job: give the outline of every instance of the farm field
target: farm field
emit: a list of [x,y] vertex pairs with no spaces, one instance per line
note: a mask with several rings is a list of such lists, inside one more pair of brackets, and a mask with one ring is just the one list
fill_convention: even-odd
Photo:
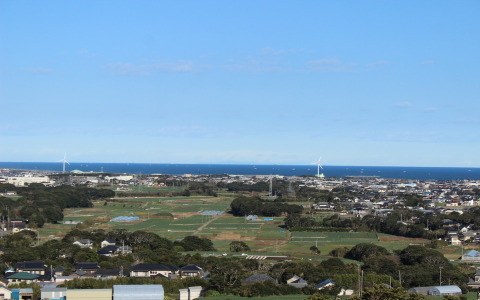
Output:
[[[339,247],[345,247],[350,248],[359,243],[373,243],[384,247],[390,251],[404,248],[411,244],[428,244],[429,240],[406,238],[383,234],[360,232],[290,232],[283,227],[283,217],[266,218],[262,217],[252,220],[247,220],[242,217],[235,217],[227,213],[232,199],[232,194],[224,194],[217,197],[199,196],[183,197],[135,197],[117,198],[95,202],[93,207],[68,209],[64,210],[64,224],[46,224],[44,228],[40,229],[40,243],[55,238],[62,238],[66,232],[75,227],[82,229],[88,228],[109,231],[115,229],[125,229],[130,231],[143,230],[154,233],[171,240],[180,240],[189,235],[194,235],[211,239],[218,252],[229,253],[229,242],[234,241],[243,241],[249,245],[252,253],[266,255],[284,255],[297,258],[319,260],[327,259],[330,251]],[[119,216],[137,217],[137,221],[127,222],[112,222],[111,219]],[[445,255],[450,259],[458,259],[459,249],[445,249]],[[315,246],[320,250],[320,254],[315,254],[310,251],[310,246]],[[329,214],[317,214],[315,218],[321,218]],[[79,221],[86,223],[77,225],[70,223]]]

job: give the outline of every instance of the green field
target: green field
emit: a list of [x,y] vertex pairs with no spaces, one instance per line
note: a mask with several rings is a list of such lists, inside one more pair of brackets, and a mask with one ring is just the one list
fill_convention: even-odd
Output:
[[[119,192],[114,199],[95,202],[93,208],[83,208],[65,209],[64,214],[64,221],[78,221],[87,222],[89,229],[101,228],[106,231],[117,229],[126,229],[130,231],[143,230],[154,233],[172,240],[179,240],[189,235],[195,235],[211,239],[219,252],[229,252],[229,243],[233,240],[241,240],[249,245],[253,252],[259,252],[280,255],[285,255],[299,258],[321,260],[328,258],[328,253],[333,249],[339,247],[346,247],[350,248],[359,243],[373,243],[384,247],[391,251],[404,248],[410,244],[418,244],[427,243],[429,241],[401,238],[384,234],[348,232],[290,232],[282,227],[284,217],[266,218],[261,217],[254,221],[228,214],[230,203],[235,195],[230,193],[221,193],[218,197],[198,196],[184,197],[129,197],[121,198]],[[82,225],[68,224],[47,224],[40,231],[41,241],[56,238],[60,238],[69,230],[76,227],[83,229]],[[120,216],[134,216],[140,218],[136,221],[127,223],[110,222],[110,219]],[[322,251],[320,255],[311,253],[309,249],[314,244]],[[201,215],[205,211],[220,211],[225,213],[219,215]],[[450,250],[445,254],[453,257],[457,256],[457,251]],[[315,218],[320,219],[332,213],[326,214],[314,214]]]

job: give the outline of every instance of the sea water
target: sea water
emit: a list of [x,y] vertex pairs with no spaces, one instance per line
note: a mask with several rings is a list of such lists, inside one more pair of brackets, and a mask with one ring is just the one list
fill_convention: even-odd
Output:
[[[245,175],[273,175],[292,176],[313,175],[317,174],[317,165],[267,165],[245,164],[172,164],[140,163],[71,163],[66,165],[67,171],[79,170],[85,172],[93,172],[137,174],[164,174],[177,175],[192,174],[196,175],[201,174],[211,175],[218,174]],[[324,166],[320,171],[327,177],[366,176],[377,176],[381,178],[388,178],[422,180],[480,180],[480,168],[446,167],[400,167],[378,166]],[[60,162],[0,162],[0,168],[28,170],[36,170],[61,172],[64,165]]]

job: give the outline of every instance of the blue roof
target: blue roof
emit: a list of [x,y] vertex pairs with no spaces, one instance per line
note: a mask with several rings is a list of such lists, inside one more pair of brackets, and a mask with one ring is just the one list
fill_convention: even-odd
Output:
[[476,257],[480,256],[480,252],[475,250],[471,250],[467,252],[463,255],[465,256],[469,256]]
[[319,289],[320,288],[324,287],[329,284],[331,284],[335,285],[336,284],[333,280],[327,279],[329,280],[326,280],[316,285],[315,288]]

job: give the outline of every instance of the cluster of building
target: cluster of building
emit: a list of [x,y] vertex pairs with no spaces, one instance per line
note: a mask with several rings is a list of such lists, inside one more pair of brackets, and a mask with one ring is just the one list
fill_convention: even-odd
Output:
[[[64,288],[57,288],[67,280],[91,278],[100,280],[107,279],[113,279],[125,276],[140,278],[154,278],[159,277],[173,279],[191,277],[198,277],[203,278],[209,274],[200,267],[190,264],[180,267],[166,264],[148,263],[143,263],[132,266],[128,274],[123,274],[123,269],[113,270],[101,269],[97,262],[83,262],[75,264],[75,270],[67,276],[63,273],[67,270],[63,267],[52,268],[41,261],[24,261],[18,263],[12,268],[5,271],[5,277],[0,279],[0,299],[32,299],[32,289],[8,289],[9,284],[30,283],[35,283],[42,287],[42,294],[41,299],[50,300],[58,299],[79,300],[87,299],[92,300],[127,300],[141,299],[146,300],[151,299],[160,300],[164,299],[163,287],[159,285],[116,285],[111,289],[91,289],[71,290]],[[201,296],[202,287],[190,287],[179,290],[180,300],[192,300]]]
[[23,261],[16,264],[14,268],[10,268],[5,271],[5,277],[0,279],[0,284],[8,285],[14,283],[43,283],[47,282],[52,285],[58,285],[70,280],[77,278],[113,279],[125,276],[140,278],[154,278],[159,277],[173,279],[191,277],[197,277],[202,278],[206,277],[209,273],[198,266],[190,264],[180,267],[166,264],[150,263],[142,263],[132,266],[128,274],[124,274],[123,268],[113,270],[107,269],[101,269],[97,262],[82,262],[76,263],[72,272],[65,276],[66,268],[61,266],[54,268],[48,266],[42,261]]
[[[41,288],[40,300],[115,300],[162,300],[165,298],[163,285],[115,285],[110,289],[73,289],[61,288],[50,286],[45,286]],[[0,285],[0,299],[5,300],[33,300],[33,289],[29,288],[17,289],[9,289]],[[191,300],[199,298],[201,295],[202,289],[201,285],[179,290],[180,300]]]

